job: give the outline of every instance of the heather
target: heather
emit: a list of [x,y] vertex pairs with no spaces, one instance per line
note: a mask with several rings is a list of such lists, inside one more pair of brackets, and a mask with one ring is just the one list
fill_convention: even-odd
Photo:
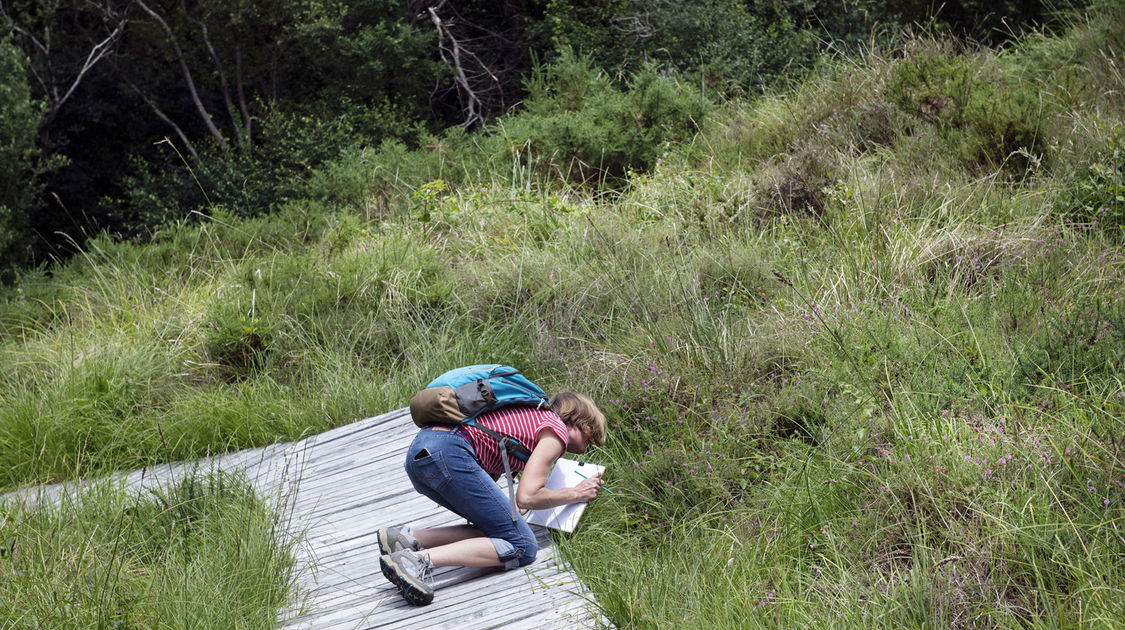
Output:
[[415,390],[444,369],[487,360],[517,365],[549,391],[576,389],[596,398],[611,419],[608,443],[589,456],[608,466],[606,483],[618,493],[595,501],[574,536],[559,536],[560,548],[591,589],[593,602],[616,627],[1114,627],[1125,617],[1122,428],[1125,406],[1124,252],[1125,27],[1120,10],[1108,7],[1072,22],[1066,33],[1031,35],[1001,50],[927,37],[820,63],[800,85],[751,98],[704,101],[697,87],[645,69],[622,87],[576,56],[547,73],[525,110],[500,118],[487,134],[445,131],[418,150],[393,142],[347,151],[310,177],[308,194],[269,216],[243,220],[216,206],[202,224],[167,225],[143,244],[93,238],[69,264],[21,278],[4,296],[0,371],[0,480],[9,488],[287,440],[403,406]]

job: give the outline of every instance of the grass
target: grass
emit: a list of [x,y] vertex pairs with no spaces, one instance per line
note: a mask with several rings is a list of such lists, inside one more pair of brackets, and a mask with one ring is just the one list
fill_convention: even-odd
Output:
[[[1125,267],[1120,149],[1125,119],[1121,12],[1108,6],[1058,37],[1034,37],[1001,53],[918,38],[906,49],[832,63],[796,91],[717,106],[692,142],[675,146],[616,192],[537,173],[522,144],[507,164],[390,148],[343,157],[317,180],[318,200],[296,202],[271,217],[239,222],[218,212],[201,226],[170,227],[143,245],[99,240],[49,277],[30,275],[8,291],[0,310],[0,486],[10,488],[294,438],[396,408],[433,375],[458,365],[493,360],[517,365],[547,389],[588,391],[610,417],[609,442],[597,455],[619,495],[594,502],[579,533],[559,544],[616,627],[1117,627],[1125,605],[1122,432],[1125,413]],[[439,162],[445,179],[409,186],[391,167]]]
[[110,482],[97,482],[63,492],[59,501],[32,505],[11,498],[0,505],[0,576],[0,628],[273,628],[279,612],[291,598],[293,554],[278,535],[275,515],[240,478],[218,473],[190,475],[169,486],[137,496]]

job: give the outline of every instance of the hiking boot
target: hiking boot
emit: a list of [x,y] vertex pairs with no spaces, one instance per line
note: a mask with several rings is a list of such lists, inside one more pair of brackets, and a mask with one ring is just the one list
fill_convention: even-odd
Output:
[[428,557],[412,550],[406,549],[381,557],[380,561],[382,572],[391,582],[397,586],[407,603],[417,606],[429,604],[433,601],[434,591],[431,583],[433,566]]
[[378,543],[381,555],[389,555],[401,550],[406,549],[417,551],[421,549],[419,542],[402,528],[394,527],[380,528],[377,532]]

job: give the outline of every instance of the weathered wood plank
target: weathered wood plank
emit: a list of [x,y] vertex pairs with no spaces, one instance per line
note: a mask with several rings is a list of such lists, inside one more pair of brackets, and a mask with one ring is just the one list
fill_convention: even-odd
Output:
[[[396,590],[387,583],[373,588],[373,593],[369,595],[370,607],[338,608],[321,620],[329,625],[322,627],[402,628],[406,627],[451,628],[478,627],[464,622],[467,618],[481,620],[480,627],[500,627],[513,621],[533,617],[550,617],[552,613],[568,609],[566,604],[575,599],[572,594],[560,588],[549,590],[542,588],[534,577],[517,570],[478,578],[474,581],[463,580],[455,587],[442,587],[433,605],[422,608],[411,607],[399,598]],[[581,627],[576,622],[568,627]]]
[[[394,609],[416,621],[422,615],[428,628],[446,616],[461,618],[479,608],[483,601],[495,608],[498,602],[516,602],[527,612],[557,610],[560,602],[571,598],[568,593],[543,589],[541,571],[533,567],[530,571],[516,570],[479,577],[481,570],[457,569],[435,579],[438,595],[434,605],[422,609],[410,607],[398,597],[397,592],[383,577],[375,564],[370,575],[360,577],[352,583],[336,587],[334,595],[323,598],[324,616],[318,618],[318,622],[336,623],[342,620],[361,618],[367,614],[364,610],[380,605],[388,609]],[[366,605],[351,606],[341,605],[341,600],[355,599],[357,603],[367,601]],[[556,578],[554,586],[571,586]]]
[[[327,591],[352,585],[361,585],[374,584],[380,587],[389,585],[380,572],[378,552],[372,551],[363,556],[350,560],[346,563],[354,566],[346,573],[328,574],[324,572],[319,573],[312,592],[321,595],[320,602],[330,602],[335,595]],[[442,569],[435,572],[434,582],[437,589],[444,589],[496,571],[492,570],[465,568]],[[548,558],[544,562],[538,563],[530,569],[528,575],[548,583],[559,583],[573,581],[573,577],[568,574],[558,574],[558,565]],[[501,576],[492,576],[484,583],[476,585],[479,589],[494,585]],[[504,576],[514,575],[520,571],[508,571]],[[511,580],[519,580],[515,577],[505,577]]]

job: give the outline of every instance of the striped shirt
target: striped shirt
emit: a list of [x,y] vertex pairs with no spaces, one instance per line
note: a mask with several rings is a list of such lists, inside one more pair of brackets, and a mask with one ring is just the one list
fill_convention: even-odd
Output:
[[[551,410],[528,407],[506,407],[481,414],[475,421],[493,430],[517,439],[531,450],[537,445],[540,431],[545,427],[551,428],[564,444],[564,451],[568,441],[567,427],[558,415]],[[465,425],[463,428],[477,454],[477,458],[484,470],[490,474],[502,474],[504,470],[499,447],[495,439],[475,427]],[[509,454],[509,462],[513,472],[522,470],[526,463]]]

